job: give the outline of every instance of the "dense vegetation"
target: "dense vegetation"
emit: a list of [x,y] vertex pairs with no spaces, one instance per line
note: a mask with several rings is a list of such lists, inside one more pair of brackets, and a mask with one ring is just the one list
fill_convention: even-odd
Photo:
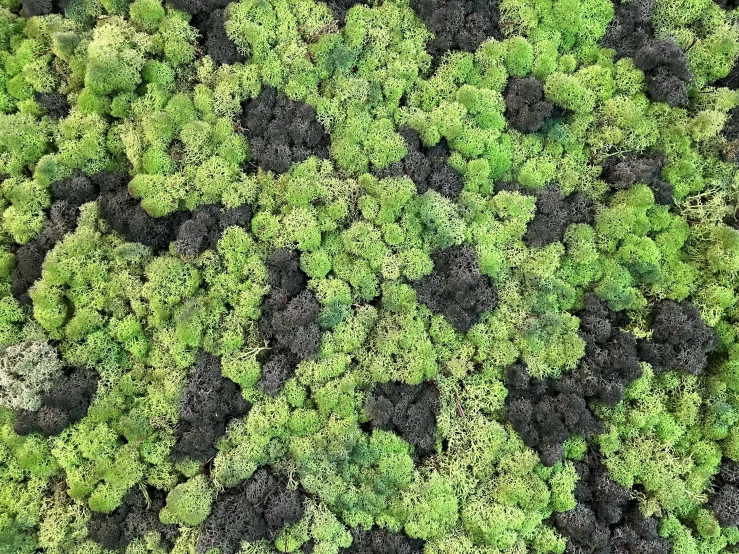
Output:
[[564,554],[713,554],[739,552],[739,11],[734,0],[236,0],[0,0],[0,554],[131,554]]

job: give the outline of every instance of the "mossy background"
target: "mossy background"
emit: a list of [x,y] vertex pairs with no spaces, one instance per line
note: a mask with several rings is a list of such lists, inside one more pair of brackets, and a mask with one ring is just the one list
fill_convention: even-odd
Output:
[[[128,490],[147,484],[169,493],[160,519],[182,527],[171,554],[194,552],[199,527],[219,491],[250,477],[259,466],[269,465],[306,493],[304,517],[271,541],[243,544],[241,553],[297,552],[310,541],[316,554],[336,554],[351,543],[350,528],[378,525],[425,541],[426,554],[563,553],[566,544],[549,517],[574,508],[575,466],[586,450],[585,438],[572,436],[563,461],[546,468],[505,419],[505,368],[522,361],[532,376],[558,378],[574,369],[585,352],[577,315],[591,290],[613,310],[626,310],[636,337],[650,337],[649,312],[660,300],[690,300],[719,338],[706,369],[699,375],[654,371],[647,365],[617,407],[591,406],[606,430],[592,439],[612,479],[633,491],[642,513],[655,517],[676,554],[735,552],[739,529],[719,526],[708,502],[722,460],[739,462],[739,234],[735,217],[739,202],[738,141],[728,131],[739,97],[727,78],[739,54],[739,13],[707,0],[655,0],[652,23],[656,38],[673,37],[684,52],[693,75],[685,108],[650,100],[643,71],[599,44],[615,12],[609,0],[500,0],[500,34],[472,52],[452,51],[435,60],[425,49],[433,35],[405,0],[351,6],[342,22],[325,3],[312,0],[240,0],[225,7],[225,29],[244,61],[220,66],[205,51],[190,15],[157,0],[71,0],[62,14],[24,18],[16,0],[0,1],[0,343],[50,342],[65,366],[95,369],[101,380],[86,416],[54,437],[16,435],[11,404],[0,410],[0,553],[94,554],[105,550],[86,535],[91,512],[113,512]],[[19,246],[35,240],[50,217],[53,184],[80,171],[88,175],[117,170],[129,173],[128,193],[156,218],[214,203],[252,208],[251,226],[226,228],[216,246],[193,257],[125,242],[91,201],[81,206],[77,226],[44,254],[42,277],[30,288],[30,304],[21,304],[10,291]],[[278,394],[266,394],[258,385],[266,346],[257,329],[260,307],[270,288],[266,259],[277,248],[295,249],[320,307],[320,355],[300,363]],[[313,107],[329,138],[329,159],[308,158],[278,176],[252,162],[248,137],[240,125],[243,106],[267,85]],[[223,375],[237,383],[252,406],[248,415],[231,421],[212,462],[172,461],[181,392],[200,349],[221,357]],[[465,334],[418,302],[411,284],[433,271],[431,252],[463,243],[475,247],[481,271],[497,288],[498,304]],[[434,380],[441,400],[435,453],[414,465],[411,445],[389,431],[366,432],[365,401],[374,384],[392,381],[413,384]],[[410,178],[374,176],[408,154],[399,127],[410,126],[428,147],[445,140],[464,187],[456,199],[417,190]],[[522,240],[536,212],[536,196],[495,188],[513,180],[530,192],[555,184],[566,194],[583,193],[597,205],[594,222],[569,225],[561,241],[531,248]],[[653,151],[666,153],[660,177],[673,186],[674,205],[660,205],[644,182],[616,192],[601,178],[606,158]],[[533,76],[543,84],[545,98],[559,110],[535,133],[523,134],[506,123],[504,96],[509,79]],[[170,548],[151,532],[128,544],[126,554],[160,553]],[[37,95],[65,94],[71,108],[62,118],[50,117]]]

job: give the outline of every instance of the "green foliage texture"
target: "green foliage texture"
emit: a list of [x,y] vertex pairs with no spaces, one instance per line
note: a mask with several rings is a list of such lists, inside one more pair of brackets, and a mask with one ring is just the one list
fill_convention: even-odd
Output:
[[[649,308],[661,300],[692,300],[720,342],[701,376],[645,370],[616,407],[596,406],[606,430],[595,439],[611,478],[634,491],[643,514],[658,517],[660,534],[670,540],[676,554],[736,553],[737,528],[718,530],[706,506],[722,458],[739,462],[739,231],[725,223],[739,210],[739,166],[726,155],[738,148],[720,133],[731,109],[739,105],[739,93],[717,85],[739,57],[739,15],[707,0],[655,0],[655,34],[672,37],[685,50],[693,75],[686,109],[648,100],[644,72],[599,44],[614,11],[608,0],[500,0],[502,39],[489,38],[474,52],[449,52],[435,65],[425,48],[433,35],[404,0],[384,0],[352,7],[342,22],[319,0],[237,0],[225,8],[225,29],[244,61],[220,66],[204,53],[189,15],[157,0],[71,0],[64,14],[23,18],[15,1],[1,0],[0,10],[0,289],[0,553],[102,554],[106,551],[88,537],[86,524],[94,512],[111,513],[129,490],[147,484],[168,493],[159,519],[182,528],[171,554],[194,553],[198,531],[218,493],[268,465],[306,492],[306,515],[268,543],[243,543],[241,553],[296,552],[310,540],[317,554],[336,554],[351,543],[350,528],[376,525],[423,540],[429,554],[563,554],[566,544],[549,517],[573,508],[582,437],[571,438],[564,461],[546,468],[505,420],[504,368],[520,360],[535,377],[560,377],[576,367],[586,347],[578,332],[584,292],[593,291],[614,310],[627,310],[636,336],[647,336]],[[93,202],[81,206],[77,227],[44,256],[42,276],[30,289],[31,306],[21,305],[10,292],[16,250],[38,236],[49,217],[52,183],[78,172],[124,171],[130,175],[129,192],[150,216],[159,217],[219,202],[228,207],[250,206],[251,228],[228,227],[215,247],[192,258],[127,242],[110,228]],[[257,386],[266,348],[256,326],[269,285],[266,257],[276,248],[296,249],[320,308],[321,342],[318,357],[301,363],[279,394],[267,395]],[[329,159],[308,158],[279,176],[255,167],[240,122],[242,106],[268,85],[313,108],[330,137]],[[252,406],[247,416],[231,421],[207,467],[190,460],[174,462],[179,396],[200,349],[221,357],[223,375],[238,384]],[[498,287],[498,306],[463,334],[420,302],[409,284],[431,273],[433,250],[464,244],[475,247],[482,272]],[[415,465],[412,446],[390,431],[366,431],[365,399],[375,383],[433,381],[442,400],[434,453]],[[64,367],[95,369],[101,382],[86,416],[54,437],[14,434],[12,409],[34,409]],[[531,192],[556,182],[565,194],[583,193],[598,206],[593,224],[570,224],[561,243],[528,247],[523,238],[535,212],[535,196],[495,189],[495,183],[513,181]],[[432,191],[419,194],[408,176],[378,178],[371,170],[390,166],[408,153],[398,128],[412,127],[427,147],[446,140],[464,188],[455,201]],[[666,152],[661,178],[674,186],[674,206],[659,205],[645,183],[611,194],[599,168],[609,156],[655,150]],[[567,113],[526,135],[506,125],[504,92],[510,78],[532,76],[543,82],[546,99]],[[72,109],[59,121],[46,115],[37,94],[64,93]],[[140,539],[127,546],[125,554],[159,553],[157,540]]]

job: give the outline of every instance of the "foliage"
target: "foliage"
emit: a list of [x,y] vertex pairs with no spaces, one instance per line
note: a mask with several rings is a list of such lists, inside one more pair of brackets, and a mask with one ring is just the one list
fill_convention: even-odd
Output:
[[61,376],[62,365],[54,348],[48,344],[35,342],[27,342],[3,348],[0,357],[0,400],[4,407],[17,410],[36,410],[41,406],[40,394],[49,391],[54,384],[54,380]]
[[176,554],[411,552],[472,554],[638,551],[713,554],[735,552],[739,446],[739,92],[739,30],[734,2],[722,0],[538,0],[331,2],[312,0],[5,0],[0,14],[0,552]]

